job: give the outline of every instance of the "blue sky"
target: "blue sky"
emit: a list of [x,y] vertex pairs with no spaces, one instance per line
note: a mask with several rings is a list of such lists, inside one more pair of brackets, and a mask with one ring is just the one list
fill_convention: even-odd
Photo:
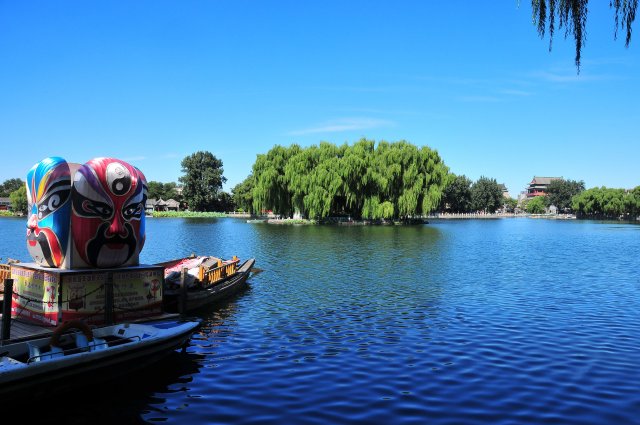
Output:
[[47,156],[62,156],[70,162],[83,163],[94,157],[109,156],[125,160],[141,169],[149,181],[178,181],[181,159],[199,150],[207,150],[223,161],[226,191],[247,177],[257,156],[277,144],[309,146],[324,141],[351,144],[361,138],[392,141],[402,140],[436,149],[452,171],[475,180],[484,175],[505,184],[514,197],[536,176],[556,176],[585,181],[586,186],[630,187],[640,186],[638,124],[640,120],[640,40],[632,39],[629,49],[624,47],[624,34],[615,42],[613,12],[606,2],[591,2],[581,73],[576,73],[573,42],[558,31],[551,53],[546,39],[540,39],[532,22],[530,0],[509,0],[485,2],[385,1],[24,1],[0,0],[0,143],[4,157],[0,169],[0,182],[13,177],[25,178],[29,167]]

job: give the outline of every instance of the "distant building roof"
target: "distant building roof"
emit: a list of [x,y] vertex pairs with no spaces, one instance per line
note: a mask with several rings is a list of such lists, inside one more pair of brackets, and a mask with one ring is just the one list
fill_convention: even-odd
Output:
[[179,207],[179,202],[173,199],[170,199],[166,201],[166,205],[169,207]]
[[554,180],[562,180],[562,177],[546,177],[534,176],[533,180],[531,181],[531,185],[548,185]]

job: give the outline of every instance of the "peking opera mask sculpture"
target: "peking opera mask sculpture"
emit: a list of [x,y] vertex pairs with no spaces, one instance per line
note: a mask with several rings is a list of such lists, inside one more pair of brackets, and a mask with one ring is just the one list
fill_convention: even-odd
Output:
[[[146,179],[140,170],[121,160],[110,158],[95,158],[82,165],[75,164],[67,165],[67,198],[63,201],[61,195],[55,223],[51,230],[60,242],[62,259],[45,254],[38,256],[36,248],[28,250],[38,264],[51,267],[61,267],[70,269],[91,267],[104,268],[138,265],[140,252],[145,243],[145,220],[144,209],[147,196]],[[34,170],[53,161],[60,166],[67,164],[62,158],[48,158],[34,166]],[[28,247],[32,244],[29,234],[33,213],[29,220],[27,235]],[[41,202],[37,208],[47,212],[49,207]]]
[[48,267],[61,267],[68,247],[70,216],[70,203],[71,181],[69,165],[64,159],[57,157],[50,157],[33,166],[27,175],[26,188],[29,214],[27,226],[27,250],[37,264]]

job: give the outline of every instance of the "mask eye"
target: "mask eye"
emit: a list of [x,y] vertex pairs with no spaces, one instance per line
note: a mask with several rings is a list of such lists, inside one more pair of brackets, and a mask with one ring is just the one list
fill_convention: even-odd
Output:
[[123,215],[126,220],[130,220],[134,218],[140,218],[141,216],[142,208],[142,204],[140,203],[133,203],[135,204],[130,204],[126,206],[123,210]]
[[75,189],[72,198],[73,208],[76,215],[89,218],[96,217],[106,220],[110,218],[113,214],[113,209],[109,204],[88,198],[76,190]]
[[58,209],[68,200],[70,193],[69,185],[66,181],[52,186],[49,194],[38,203],[38,219],[42,219],[44,218]]
[[109,218],[112,214],[112,210],[110,206],[104,203],[93,201],[86,199],[83,203],[83,209],[87,216],[97,216],[105,219]]

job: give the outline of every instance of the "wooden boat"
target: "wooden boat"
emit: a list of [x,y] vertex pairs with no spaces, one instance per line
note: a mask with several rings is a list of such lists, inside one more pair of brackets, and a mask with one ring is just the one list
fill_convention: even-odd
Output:
[[[249,259],[240,264],[240,260],[235,256],[230,260],[224,260],[214,257],[197,257],[193,256],[157,264],[165,267],[165,283],[163,289],[163,306],[166,312],[189,312],[207,306],[236,294],[242,289],[246,287],[246,282],[250,275],[255,262],[254,258]],[[187,269],[188,273],[182,273],[182,269]]]
[[[102,378],[107,379],[147,365],[186,345],[192,335],[200,324],[199,320],[167,319],[142,323],[124,323],[96,328],[92,328],[78,320],[67,322],[56,329],[50,337],[38,338],[0,346],[0,401],[22,397],[33,398],[70,390],[85,384],[91,384]],[[75,327],[77,332],[69,332]]]

